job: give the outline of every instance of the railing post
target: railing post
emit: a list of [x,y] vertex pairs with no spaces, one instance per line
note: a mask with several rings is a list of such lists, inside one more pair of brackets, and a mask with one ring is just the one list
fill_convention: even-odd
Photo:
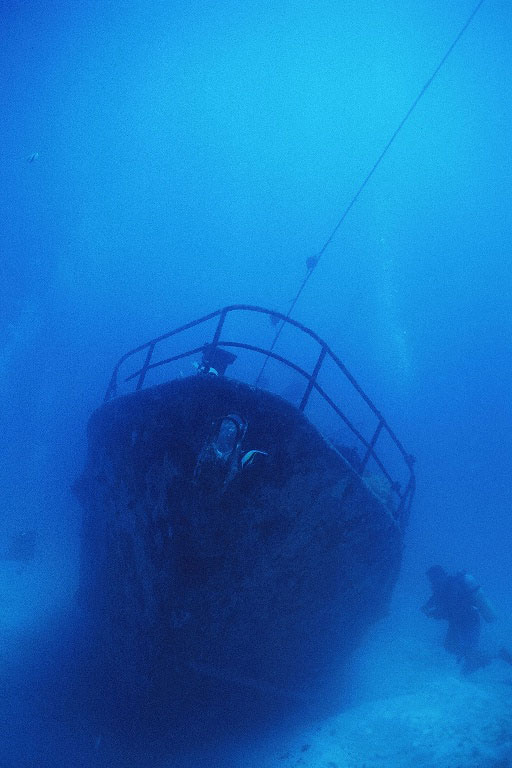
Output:
[[374,448],[380,433],[384,424],[384,419],[381,418],[372,438],[369,444],[365,455],[361,463],[360,468],[360,474],[362,474],[370,457],[373,453]]
[[224,323],[227,312],[226,308],[224,308],[221,313],[219,317],[219,321],[217,326],[211,346],[214,350],[218,344]]
[[108,402],[108,401],[116,396],[117,390],[117,377],[118,367],[116,366],[113,372],[105,395],[104,402]]
[[407,462],[409,464],[410,474],[407,486],[404,492],[400,497],[401,501],[396,513],[398,519],[401,524],[404,522],[404,518],[410,509],[414,492],[415,482],[414,474],[412,468],[414,461],[414,457],[409,456]]
[[308,382],[308,384],[299,406],[299,410],[303,411],[308,401],[310,395],[319,373],[322,364],[326,354],[326,349],[323,345],[319,356],[312,374]]
[[150,344],[146,357],[145,361],[140,373],[136,388],[136,392],[142,388],[144,381],[151,359],[154,349],[155,344]]

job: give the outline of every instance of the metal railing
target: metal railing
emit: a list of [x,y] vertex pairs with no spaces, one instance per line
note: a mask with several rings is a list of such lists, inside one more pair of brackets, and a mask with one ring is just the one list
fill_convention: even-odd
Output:
[[[414,457],[407,453],[402,444],[382,415],[341,361],[318,335],[302,324],[278,312],[251,305],[230,305],[177,328],[131,350],[121,357],[114,369],[105,397],[106,402],[117,395],[119,369],[128,358],[146,351],[143,366],[125,378],[126,382],[136,380],[135,391],[142,389],[148,372],[154,369],[191,356],[221,348],[242,349],[262,354],[266,360],[272,359],[286,366],[302,376],[307,383],[304,393],[298,406],[299,411],[304,411],[313,391],[317,392],[357,439],[365,453],[355,469],[361,476],[365,471],[369,461],[373,460],[387,482],[394,499],[392,506],[395,519],[401,524],[407,521],[415,489]],[[239,341],[228,340],[221,337],[227,315],[236,312],[254,312],[269,316],[274,323],[290,324],[318,343],[319,352],[311,373],[295,363],[269,349]],[[332,361],[377,419],[377,425],[368,441],[317,381],[326,359]],[[214,319],[218,318],[212,341],[164,359],[153,361],[156,347],[163,341]],[[393,478],[376,451],[378,441],[383,433],[387,434],[403,459],[407,472],[405,487]]]

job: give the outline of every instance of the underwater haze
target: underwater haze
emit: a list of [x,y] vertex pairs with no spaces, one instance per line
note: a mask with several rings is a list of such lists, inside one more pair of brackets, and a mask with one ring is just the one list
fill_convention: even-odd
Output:
[[[35,671],[22,655],[58,630],[77,586],[81,512],[70,488],[85,463],[88,417],[101,404],[116,360],[129,349],[230,303],[255,304],[286,315],[307,272],[306,261],[317,254],[477,4],[471,0],[405,2],[398,0],[294,0],[142,1],[80,3],[3,0],[0,11],[1,112],[0,165],[2,172],[0,346],[3,511],[0,516],[0,661],[8,692],[0,709],[0,766],[155,766],[149,744],[146,758],[128,756],[99,733],[91,744],[87,730],[71,730],[47,713],[40,695],[30,695]],[[511,545],[512,429],[512,101],[512,10],[505,0],[485,0],[413,110],[319,260],[291,315],[318,333],[351,371],[416,460],[417,490],[406,535],[402,568],[389,616],[373,629],[354,658],[347,709],[317,721],[273,717],[272,724],[179,753],[158,756],[158,765],[284,768],[435,766],[512,766],[512,672],[501,660],[467,678],[442,648],[442,627],[418,611],[429,594],[424,571],[435,562],[451,571],[469,569],[492,600],[498,617],[483,641],[512,644]],[[8,556],[12,542],[18,542],[19,557]]]

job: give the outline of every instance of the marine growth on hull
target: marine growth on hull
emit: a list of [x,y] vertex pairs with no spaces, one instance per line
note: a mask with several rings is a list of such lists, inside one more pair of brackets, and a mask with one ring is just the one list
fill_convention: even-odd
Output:
[[[105,402],[89,419],[87,464],[75,487],[84,510],[79,599],[93,632],[98,665],[107,672],[109,695],[142,707],[201,705],[207,688],[223,696],[246,690],[298,698],[354,649],[367,627],[385,612],[399,569],[404,529],[414,489],[412,461],[375,407],[332,352],[313,332],[275,313],[255,307],[228,307],[125,354],[114,371]],[[277,344],[270,350],[261,346],[262,330],[269,317],[311,341],[309,370],[306,358],[289,360]],[[370,419],[371,435],[363,437],[361,416],[355,427],[347,407],[359,398]],[[120,394],[121,370],[135,391]],[[246,315],[255,318],[252,337],[247,331]]]

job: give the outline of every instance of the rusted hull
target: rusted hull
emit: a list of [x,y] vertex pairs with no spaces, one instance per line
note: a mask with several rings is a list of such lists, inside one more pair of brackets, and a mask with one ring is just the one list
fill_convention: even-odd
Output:
[[[402,534],[389,511],[296,408],[266,392],[229,379],[199,376],[172,382],[111,401],[94,413],[89,424],[89,448],[86,468],[75,486],[84,510],[79,600],[95,631],[98,653],[112,686],[148,698],[194,698],[203,683],[223,684],[226,690],[245,687],[264,691],[302,691],[331,665],[350,654],[369,625],[385,612],[400,565]],[[224,469],[197,472],[198,459],[215,421],[232,412],[240,414],[248,423],[243,449],[264,451],[225,483]]]

